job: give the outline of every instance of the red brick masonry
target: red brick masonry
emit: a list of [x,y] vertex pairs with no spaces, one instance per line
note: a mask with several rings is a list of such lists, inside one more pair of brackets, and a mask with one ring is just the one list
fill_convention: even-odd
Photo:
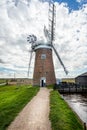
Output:
[[35,63],[34,70],[33,81],[33,85],[40,85],[40,81],[41,77],[46,77],[46,85],[55,84],[56,82],[55,74],[54,69],[53,61],[52,54],[52,50],[47,48],[41,48],[36,50]]

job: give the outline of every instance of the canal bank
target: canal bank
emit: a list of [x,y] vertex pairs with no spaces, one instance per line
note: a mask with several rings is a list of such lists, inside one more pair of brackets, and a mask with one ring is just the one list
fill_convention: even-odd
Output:
[[52,91],[50,95],[50,118],[52,125],[52,129],[55,130],[84,130],[83,126],[80,120],[77,115],[76,115],[65,101],[60,95],[58,92],[59,91]]
[[82,121],[83,123],[84,121],[87,125],[87,95],[85,94],[64,94],[62,95],[64,99],[69,105],[76,113]]

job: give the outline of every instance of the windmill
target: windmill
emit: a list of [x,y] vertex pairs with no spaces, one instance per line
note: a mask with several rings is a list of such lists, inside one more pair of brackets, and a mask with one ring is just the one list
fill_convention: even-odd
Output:
[[53,49],[55,53],[66,74],[68,74],[68,72],[65,67],[55,47],[53,43],[53,42],[55,38],[55,33],[56,17],[56,10],[55,6],[53,2],[50,2],[49,5],[49,29],[47,30],[45,25],[44,27],[44,33],[47,40],[47,43],[45,44],[41,42],[42,43],[38,42],[37,43],[37,39],[36,36],[32,35],[29,35],[27,38],[29,43],[31,43],[31,51],[29,63],[28,72],[28,77],[29,75],[29,71],[32,57],[32,53],[35,52],[35,62],[34,69],[33,80],[33,84],[34,86],[38,85],[43,87],[44,86],[54,84],[56,83],[55,73],[54,70],[53,59],[52,55],[52,51]]

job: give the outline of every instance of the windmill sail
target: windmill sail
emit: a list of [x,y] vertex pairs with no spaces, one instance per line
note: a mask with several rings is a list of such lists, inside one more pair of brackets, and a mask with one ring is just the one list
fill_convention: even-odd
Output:
[[35,44],[37,40],[37,37],[34,35],[29,35],[27,38],[27,43],[28,41],[31,45],[30,57],[28,67],[28,71],[27,76],[29,77],[30,66],[31,64],[32,56],[32,52],[33,54]]
[[30,57],[28,67],[28,73],[27,74],[29,78],[30,67],[32,58],[32,54],[33,52],[31,50]]
[[58,53],[53,44],[52,43],[52,47],[55,53],[61,64],[67,76],[68,72],[63,63]]
[[53,2],[49,3],[49,29],[48,31],[44,25],[44,31],[45,37],[46,37],[48,42],[50,42],[51,46],[52,47],[54,51],[57,56],[57,57],[60,62],[60,63],[62,66],[66,74],[68,74],[68,72],[65,67],[58,53],[53,44],[53,42],[55,39],[55,32],[56,18],[56,10],[55,6]]
[[50,2],[49,5],[49,31],[51,44],[53,44],[53,42],[55,38],[55,32],[56,18],[56,11],[55,6],[53,2]]
[[50,40],[50,34],[48,30],[47,31],[46,26],[44,26],[44,34],[47,39],[48,43]]

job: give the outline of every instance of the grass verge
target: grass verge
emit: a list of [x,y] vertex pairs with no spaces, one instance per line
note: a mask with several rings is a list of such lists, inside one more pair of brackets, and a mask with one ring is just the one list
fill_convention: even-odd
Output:
[[18,86],[20,87],[14,86],[3,86],[5,87],[0,86],[0,130],[5,130],[7,127],[14,119],[17,115],[23,108],[31,99],[34,95],[35,96],[39,89],[39,87],[35,87],[23,86]]
[[48,85],[47,88],[49,89],[53,89],[54,85],[53,83],[52,85]]
[[50,97],[51,98],[50,103],[50,110],[51,108],[50,113],[50,118],[52,125],[52,130],[83,130],[83,127],[80,121],[73,111],[72,111],[68,105],[64,100],[64,99],[61,98],[60,94],[56,91],[52,91]]
[[4,79],[0,79],[0,85],[2,83],[6,83],[6,80]]

